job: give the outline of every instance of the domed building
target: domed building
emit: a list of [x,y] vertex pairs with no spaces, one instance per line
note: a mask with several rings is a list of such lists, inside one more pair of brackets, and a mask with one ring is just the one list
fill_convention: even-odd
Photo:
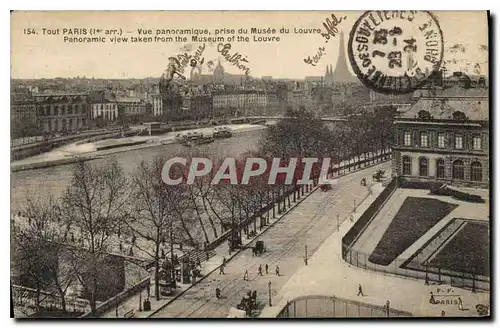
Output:
[[202,74],[200,67],[194,67],[191,71],[190,79],[192,83],[198,85],[214,83],[217,84],[235,85],[239,86],[243,85],[247,78],[247,76],[243,75],[230,74],[226,73],[224,68],[222,65],[219,59],[217,65],[212,74]]

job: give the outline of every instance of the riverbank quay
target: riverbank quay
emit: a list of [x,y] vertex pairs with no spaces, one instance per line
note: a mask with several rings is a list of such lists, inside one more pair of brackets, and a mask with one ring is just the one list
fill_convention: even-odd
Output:
[[[163,135],[145,136],[139,136],[116,139],[107,139],[102,141],[86,143],[76,143],[59,148],[47,153],[42,154],[21,160],[12,162],[11,165],[11,172],[15,172],[43,168],[69,164],[75,163],[82,160],[87,161],[123,152],[146,148],[158,147],[176,143],[175,136],[179,133],[199,132],[205,134],[210,134],[214,130],[211,128],[198,128],[200,129],[186,130],[179,132],[170,132]],[[236,125],[228,126],[234,134],[239,134],[268,128],[262,125],[240,124],[242,125]]]
[[76,143],[91,139],[107,138],[120,135],[121,131],[118,127],[113,129],[103,129],[88,131],[84,131],[76,134],[56,137],[48,139],[38,140],[40,139],[34,139],[37,141],[23,144],[11,145],[10,151],[11,159],[20,160],[49,152],[56,148],[61,147],[70,143]]

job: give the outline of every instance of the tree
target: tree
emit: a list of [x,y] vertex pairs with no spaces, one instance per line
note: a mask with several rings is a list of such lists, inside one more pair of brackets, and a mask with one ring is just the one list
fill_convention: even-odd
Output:
[[128,184],[121,167],[113,157],[106,162],[99,166],[82,161],[75,164],[70,185],[64,195],[63,200],[63,213],[68,225],[77,227],[81,233],[80,237],[83,242],[83,249],[73,249],[76,262],[73,266],[78,279],[89,296],[91,311],[95,314],[97,298],[101,292],[99,280],[102,276],[103,268],[111,238],[126,222],[127,216]]
[[43,291],[50,288],[53,282],[57,281],[56,287],[58,287],[63,308],[65,311],[65,288],[63,291],[63,282],[57,270],[61,248],[58,242],[58,235],[56,227],[54,226],[55,218],[54,213],[57,213],[57,204],[53,201],[51,197],[44,199],[30,195],[26,200],[22,217],[18,217],[20,226],[16,226],[13,235],[13,247],[12,254],[14,264],[21,274],[21,285],[35,289],[35,305],[37,314],[41,310],[42,294]]
[[130,118],[125,111],[125,109],[122,105],[118,105],[118,119],[121,125],[125,127],[128,127],[130,123]]
[[11,124],[11,138],[21,138],[25,137],[36,136],[40,134],[40,132],[35,120],[27,117],[16,118],[12,119]]
[[[141,249],[155,260],[155,295],[157,300],[160,300],[160,293],[159,286],[160,274],[161,244],[165,242],[167,238],[169,239],[171,258],[172,264],[174,257],[173,251],[174,237],[174,221],[177,217],[175,213],[174,204],[183,200],[179,199],[182,195],[177,187],[165,184],[162,180],[161,174],[163,169],[164,161],[158,157],[149,165],[143,161],[137,168],[132,179],[133,219],[129,223],[134,232],[142,238],[151,242],[154,244],[154,250]],[[174,272],[171,277],[175,280]]]
[[331,132],[324,122],[313,114],[302,107],[297,110],[288,107],[286,116],[292,118],[279,121],[277,124],[268,128],[265,135],[260,144],[260,148],[263,153],[276,157],[287,159],[293,157],[316,157],[321,158],[332,152],[331,137]]

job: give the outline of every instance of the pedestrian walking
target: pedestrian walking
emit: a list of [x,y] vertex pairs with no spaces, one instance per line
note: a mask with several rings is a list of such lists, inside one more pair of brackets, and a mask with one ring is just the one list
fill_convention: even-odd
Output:
[[219,269],[219,276],[220,274],[225,275],[224,269],[225,265],[226,264],[222,264]]
[[227,261],[225,257],[223,257],[222,264],[225,265]]
[[243,280],[244,279],[246,281],[248,281],[248,271],[246,270],[244,274]]
[[268,269],[269,267],[267,263],[265,264],[265,268],[266,276],[268,273]]
[[262,265],[259,265],[258,271],[258,275],[263,276],[262,271],[263,270]]
[[363,290],[361,284],[359,284],[358,289],[357,297],[358,296],[364,296]]
[[280,276],[280,272],[279,267],[277,264],[275,271],[275,274],[278,276]]
[[463,311],[464,309],[463,307],[463,303],[461,297],[458,297],[458,306],[459,310]]
[[221,291],[219,287],[217,287],[216,290],[216,298],[219,299],[220,299],[220,298],[221,294],[220,296]]

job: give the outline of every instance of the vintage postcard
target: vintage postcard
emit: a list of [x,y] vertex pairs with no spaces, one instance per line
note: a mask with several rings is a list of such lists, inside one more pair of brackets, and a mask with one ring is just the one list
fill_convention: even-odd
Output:
[[366,11],[12,11],[11,15],[11,163],[10,265],[12,310],[15,318],[309,318],[490,317],[491,268],[490,179],[489,13],[485,11],[450,11],[380,10]]

